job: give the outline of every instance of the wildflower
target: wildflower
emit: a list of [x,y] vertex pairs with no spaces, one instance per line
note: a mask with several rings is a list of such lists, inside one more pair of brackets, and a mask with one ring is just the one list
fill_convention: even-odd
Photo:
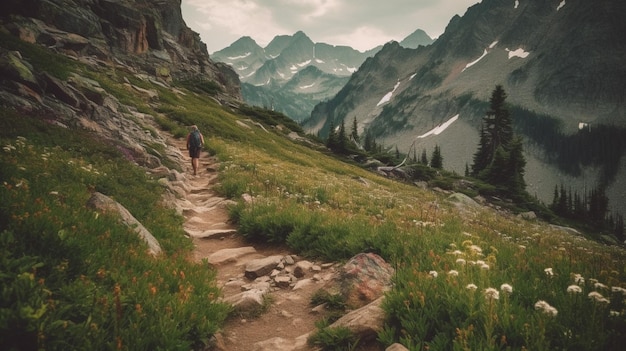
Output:
[[468,248],[473,252],[478,253],[482,253],[482,249],[478,246],[476,245],[472,245]]
[[476,263],[476,265],[481,266],[485,264],[486,263],[482,260],[477,260]]
[[477,290],[477,286],[474,284],[471,283],[467,285],[466,288],[466,289],[474,291]]
[[512,286],[506,283],[501,285],[500,290],[508,294],[511,294],[513,290]]
[[438,274],[437,271],[433,271],[435,270],[429,272],[429,273],[433,278],[437,278]]
[[612,317],[618,317],[622,314],[619,311],[611,310],[609,314]]
[[579,285],[583,285],[585,283],[585,279],[583,278],[581,274],[575,274],[574,277],[574,282]]
[[456,250],[452,252],[452,254],[457,256],[465,254],[463,252],[459,250]]
[[484,263],[479,267],[483,270],[489,270],[490,268],[490,266],[488,264]]
[[554,317],[558,314],[558,310],[555,308],[549,305],[546,301],[540,300],[535,303],[534,308],[537,310],[539,310],[548,315]]
[[486,288],[484,294],[485,292],[485,298],[488,300],[495,300],[499,299],[499,291],[494,288]]
[[625,289],[621,287],[620,287],[615,286],[611,288],[611,290],[613,293],[617,293],[618,292],[624,295],[626,295],[626,289]]
[[588,297],[596,302],[602,303],[606,303],[607,304],[611,302],[603,296],[599,293],[595,291],[588,293]]
[[461,258],[458,258],[456,261],[457,264],[464,265],[466,264],[466,260]]
[[448,275],[453,276],[458,276],[459,274],[459,272],[455,270],[450,270],[448,273]]
[[547,268],[543,270],[548,277],[552,277],[554,274],[552,268]]
[[607,289],[609,288],[605,285],[601,283],[597,282],[594,284],[594,288],[599,289]]
[[525,250],[526,248],[526,246],[524,245],[518,245],[518,246],[521,250]]
[[567,288],[567,292],[573,294],[577,294],[582,292],[582,289],[577,285],[571,285]]

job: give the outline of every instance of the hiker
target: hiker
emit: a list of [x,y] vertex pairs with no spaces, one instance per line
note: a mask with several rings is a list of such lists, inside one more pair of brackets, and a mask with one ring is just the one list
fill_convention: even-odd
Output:
[[190,132],[187,137],[187,142],[186,144],[189,151],[189,155],[191,158],[191,162],[193,170],[193,174],[196,175],[199,166],[199,162],[200,152],[204,144],[204,140],[203,136],[196,125],[192,125]]

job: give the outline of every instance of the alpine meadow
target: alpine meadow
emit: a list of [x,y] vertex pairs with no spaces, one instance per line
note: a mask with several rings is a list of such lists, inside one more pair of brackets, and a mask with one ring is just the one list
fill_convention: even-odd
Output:
[[[368,135],[357,117],[327,118],[324,133],[313,135],[284,113],[244,103],[238,76],[228,65],[211,61],[197,34],[187,28],[180,14],[180,0],[82,0],[9,0],[0,5],[0,264],[0,350],[228,350],[219,343],[232,321],[250,326],[268,309],[243,317],[223,296],[224,286],[217,282],[219,266],[193,259],[194,242],[183,226],[186,209],[175,206],[175,200],[185,200],[183,178],[192,177],[183,144],[193,124],[204,134],[206,152],[215,162],[216,183],[209,189],[228,200],[228,220],[236,229],[235,236],[251,246],[276,247],[312,261],[340,267],[361,252],[378,256],[393,268],[391,283],[381,296],[382,317],[370,339],[351,327],[334,328],[332,323],[355,310],[340,293],[320,291],[304,304],[323,305],[330,318],[321,318],[307,336],[306,345],[282,344],[280,350],[621,350],[626,343],[626,258],[622,217],[610,218],[601,189],[575,194],[563,185],[555,188],[553,203],[545,203],[527,191],[525,180],[527,135],[514,119],[525,114],[518,104],[508,104],[514,92],[490,79],[480,83],[490,98],[480,103],[469,97],[465,109],[476,109],[480,127],[463,175],[447,168],[446,144],[401,151],[373,128]],[[128,225],[112,207],[100,211],[91,205],[94,194],[104,194],[137,220]],[[339,106],[340,95],[317,106],[319,115]],[[371,68],[379,59],[367,58],[363,66]],[[262,303],[271,306],[274,301],[269,293]],[[248,350],[268,350],[255,345]]]

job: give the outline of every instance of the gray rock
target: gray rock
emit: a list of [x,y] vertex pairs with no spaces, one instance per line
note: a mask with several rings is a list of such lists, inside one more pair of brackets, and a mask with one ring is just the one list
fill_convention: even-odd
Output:
[[228,249],[223,249],[216,252],[210,255],[207,259],[208,262],[213,265],[219,265],[231,262],[235,262],[242,257],[251,254],[256,253],[256,249],[250,246],[248,247],[244,247]]
[[112,211],[119,214],[123,223],[134,230],[147,245],[150,253],[155,256],[161,253],[161,248],[159,243],[155,237],[123,206],[107,196],[98,192],[94,192],[88,201],[87,206],[100,212],[107,212]]
[[245,270],[245,274],[246,278],[251,279],[255,279],[260,276],[266,275],[273,271],[280,262],[283,256],[275,255],[250,261],[246,265]]

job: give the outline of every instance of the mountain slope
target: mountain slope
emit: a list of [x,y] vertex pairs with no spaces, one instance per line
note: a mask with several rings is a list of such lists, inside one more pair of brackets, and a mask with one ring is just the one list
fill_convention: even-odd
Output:
[[[626,90],[626,44],[619,36],[626,31],[626,25],[619,14],[626,13],[625,5],[621,2],[592,3],[583,1],[518,1],[486,0],[469,8],[464,15],[452,18],[443,35],[431,45],[413,50],[403,48],[397,44],[388,44],[374,58],[367,60],[346,85],[334,98],[317,106],[304,126],[310,133],[325,132],[330,122],[337,126],[342,118],[347,122],[357,119],[361,131],[368,130],[386,145],[396,145],[406,153],[418,136],[458,114],[460,118],[443,134],[419,140],[419,148],[431,148],[441,144],[446,168],[462,173],[466,164],[471,164],[478,140],[478,130],[491,92],[497,83],[504,86],[510,105],[530,112],[534,119],[556,121],[557,128],[552,131],[553,139],[578,132],[579,125],[605,124],[626,127],[626,106],[622,92]],[[575,189],[583,189],[585,180],[601,181],[603,171],[594,166],[583,167],[582,174],[570,174],[554,166],[554,157],[544,144],[529,143],[537,138],[530,126],[527,130],[527,180],[530,192],[550,202],[554,186],[565,179],[573,184]],[[626,203],[626,188],[613,191],[613,204]],[[391,93],[390,98],[381,104],[383,97]]]

